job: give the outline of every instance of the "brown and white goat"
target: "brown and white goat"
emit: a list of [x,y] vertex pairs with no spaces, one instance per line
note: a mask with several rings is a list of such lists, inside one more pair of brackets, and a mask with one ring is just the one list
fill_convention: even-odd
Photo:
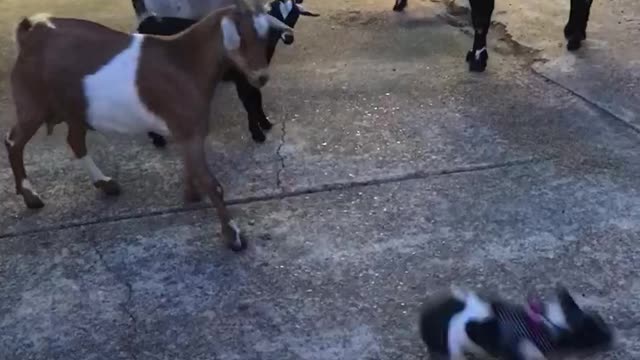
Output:
[[204,192],[209,197],[218,213],[223,240],[236,252],[246,247],[246,243],[223,203],[223,188],[207,166],[205,155],[205,139],[208,134],[210,100],[222,75],[231,64],[244,73],[255,87],[263,86],[268,81],[266,52],[267,36],[270,26],[292,32],[287,26],[256,8],[252,9],[244,2],[211,13],[189,29],[174,36],[157,36],[123,33],[93,22],[79,19],[51,17],[39,15],[23,19],[15,30],[19,52],[11,74],[12,92],[17,114],[17,122],[8,132],[5,140],[18,194],[22,196],[28,208],[40,208],[45,205],[27,178],[23,157],[24,147],[42,125],[46,123],[49,134],[55,124],[66,122],[68,126],[67,142],[76,157],[86,169],[94,185],[109,195],[119,195],[119,185],[98,168],[88,153],[85,139],[88,129],[105,133],[144,134],[151,131],[173,137],[182,144],[185,175],[185,199],[196,202]]

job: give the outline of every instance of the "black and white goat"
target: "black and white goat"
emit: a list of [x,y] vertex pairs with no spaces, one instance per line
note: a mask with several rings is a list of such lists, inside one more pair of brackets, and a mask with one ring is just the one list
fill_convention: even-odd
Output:
[[[195,2],[191,0],[184,0],[178,1],[182,6],[171,7],[154,0],[132,0],[135,11],[139,21],[137,32],[144,34],[167,35],[174,35],[192,26],[214,0]],[[270,130],[273,126],[264,113],[261,90],[249,83],[245,75],[235,68],[230,68],[223,76],[223,81],[234,83],[239,97],[247,113],[249,130],[255,142],[264,142],[266,137],[263,131]],[[267,13],[286,24],[291,28],[295,26],[300,16],[310,16],[314,17],[319,15],[306,10],[301,4],[304,0],[274,0],[269,3],[266,8]],[[271,27],[269,35],[266,52],[268,64],[270,62],[280,39],[287,45],[294,43],[294,36],[289,32],[283,32]],[[150,132],[149,136],[156,147],[163,147],[167,144],[164,137],[156,133]],[[204,6],[204,10],[197,8]]]
[[[481,72],[485,70],[487,65],[488,55],[486,46],[488,33],[495,4],[495,0],[469,0],[471,10],[472,24],[474,28],[474,39],[473,48],[466,54],[466,60],[469,64],[470,71]],[[581,42],[587,38],[586,33],[591,7],[593,0],[571,0],[571,5],[570,12],[568,21],[564,29],[564,35],[567,41],[567,50],[574,51],[581,47]],[[395,0],[394,11],[403,11],[408,4],[408,0]]]

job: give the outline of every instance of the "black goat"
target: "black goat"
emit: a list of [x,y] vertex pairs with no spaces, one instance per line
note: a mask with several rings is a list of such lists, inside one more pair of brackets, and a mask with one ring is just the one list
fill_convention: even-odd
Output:
[[[263,130],[270,130],[273,126],[265,114],[263,108],[261,91],[250,84],[246,76],[236,69],[232,68],[223,75],[223,81],[234,82],[239,97],[247,113],[249,129],[254,141],[263,143],[266,139]],[[143,19],[137,27],[137,32],[142,34],[171,35],[179,33],[197,22],[197,20],[174,17],[160,17],[151,15]],[[320,16],[306,10],[301,6],[302,0],[274,0],[269,5],[269,14],[293,28],[297,22],[300,16]],[[278,30],[270,29],[267,51],[267,61],[270,63],[279,40],[282,39],[285,44],[290,46],[294,41],[293,34],[285,34]],[[166,139],[161,135],[151,132],[149,136],[156,147],[166,147]],[[148,13],[143,1],[132,0],[137,16]]]
[[[480,72],[484,71],[487,65],[488,55],[486,47],[486,41],[494,8],[495,0],[469,0],[471,11],[472,23],[475,30],[473,48],[466,54],[466,60],[469,64],[470,71]],[[581,42],[586,39],[586,31],[589,18],[590,10],[593,0],[571,0],[571,5],[570,12],[568,21],[564,29],[564,35],[567,40],[567,50],[574,51],[581,47]],[[403,11],[408,4],[408,0],[395,0],[394,11]]]

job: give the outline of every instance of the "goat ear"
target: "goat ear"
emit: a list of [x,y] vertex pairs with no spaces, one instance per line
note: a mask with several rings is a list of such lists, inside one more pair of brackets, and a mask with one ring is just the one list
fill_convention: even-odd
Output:
[[225,7],[224,7],[217,10],[216,13],[220,16],[224,17],[226,16],[230,16],[232,12],[233,12],[237,9],[236,5],[230,5]]
[[228,16],[224,16],[221,21],[221,26],[224,46],[226,50],[236,50],[240,47],[241,41],[239,33],[236,24]]

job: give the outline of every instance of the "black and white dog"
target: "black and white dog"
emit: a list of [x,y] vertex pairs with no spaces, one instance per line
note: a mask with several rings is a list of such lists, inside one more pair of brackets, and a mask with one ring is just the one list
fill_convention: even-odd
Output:
[[[239,97],[247,113],[249,129],[253,140],[257,142],[264,142],[266,137],[263,131],[271,129],[272,125],[264,112],[261,91],[250,84],[244,75],[238,70],[232,68],[223,75],[223,81],[234,82]],[[149,12],[145,4],[145,0],[132,0],[134,9],[140,21],[137,27],[137,32],[142,34],[169,35],[177,34],[196,23],[198,19],[164,16],[156,16]],[[304,0],[273,0],[267,6],[267,12],[293,29],[300,16],[310,16],[314,17],[319,15],[304,9],[301,4]],[[267,49],[267,61],[271,61],[277,45],[280,40],[289,45],[294,42],[293,35],[272,29],[270,31]],[[165,137],[152,132],[148,134],[156,147],[164,147],[166,143]]]
[[[480,72],[484,71],[487,65],[488,57],[488,53],[486,48],[487,40],[487,36],[491,24],[491,20],[494,8],[495,0],[469,0],[471,11],[472,24],[474,28],[474,37],[473,48],[466,54],[466,60],[469,64],[470,71]],[[586,39],[587,35],[586,31],[589,19],[591,6],[593,0],[570,0],[571,7],[569,17],[564,30],[564,35],[567,41],[567,50],[574,51],[581,47],[581,42]],[[395,0],[393,10],[399,12],[403,11],[408,6],[408,0]]]
[[422,339],[428,348],[432,359],[464,360],[466,354],[495,357],[508,360],[541,360],[550,355],[571,354],[602,349],[613,344],[613,331],[596,312],[583,312],[565,288],[559,286],[556,291],[556,298],[551,301],[530,300],[526,306],[516,305],[502,300],[483,297],[474,292],[453,287],[449,293],[425,304],[421,314],[419,325]]

